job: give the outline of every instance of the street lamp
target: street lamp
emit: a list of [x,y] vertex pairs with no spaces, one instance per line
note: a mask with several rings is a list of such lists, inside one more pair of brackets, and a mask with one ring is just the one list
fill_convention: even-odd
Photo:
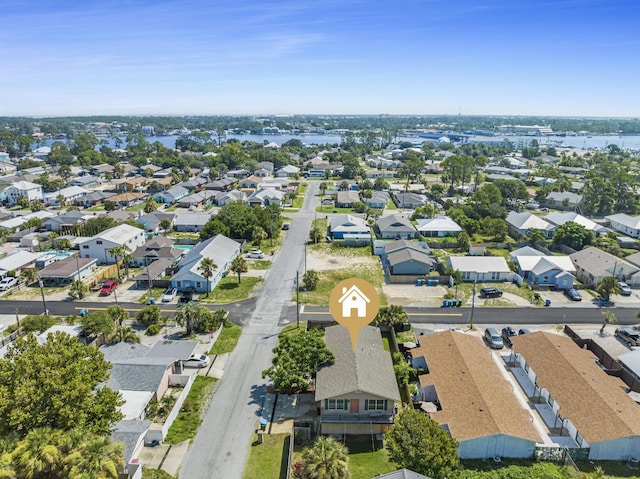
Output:
[[42,297],[43,304],[44,310],[44,315],[47,316],[49,315],[48,312],[43,286],[43,281],[40,279],[38,279],[38,281]]

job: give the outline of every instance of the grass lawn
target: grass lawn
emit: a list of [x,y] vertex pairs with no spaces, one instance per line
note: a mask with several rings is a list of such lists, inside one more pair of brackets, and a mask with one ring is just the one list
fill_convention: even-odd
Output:
[[[151,294],[153,298],[155,298],[156,302],[159,303],[161,299],[161,297],[166,290],[166,288],[161,288],[153,287],[151,290]],[[149,293],[146,289],[143,294],[137,301],[137,303],[143,304],[147,304],[148,302]]]
[[199,237],[199,233],[191,232],[181,232],[171,231],[173,232],[169,232],[166,236],[172,239],[195,239],[199,240],[200,236]]
[[299,209],[302,207],[304,200],[304,195],[298,195],[293,199],[292,206],[293,209]]
[[143,203],[136,204],[136,205],[125,208],[125,211],[135,212],[143,210],[143,209],[145,206],[145,202],[141,202]]
[[615,479],[620,478],[638,477],[640,474],[638,470],[630,469],[626,463],[619,461],[595,461],[595,463],[589,462],[579,462],[577,465],[581,472],[590,473],[594,472],[596,467],[602,468],[607,478]]
[[327,231],[328,224],[328,220],[325,218],[320,218],[312,221],[312,223],[311,228],[316,227],[317,227],[324,232],[323,233]]
[[93,211],[91,212],[98,211],[104,211],[104,205],[102,204],[97,204],[99,205],[95,205],[86,209],[85,211]]
[[298,194],[304,196],[308,188],[308,184],[306,183],[301,183],[298,188],[297,191]]
[[222,279],[211,293],[210,292],[208,299],[204,293],[199,296],[199,301],[206,303],[228,303],[242,300],[248,298],[254,290],[256,286],[264,281],[262,278],[252,277],[243,277],[241,283],[238,283],[238,279],[236,275],[229,275]]
[[263,260],[256,260],[248,259],[249,268],[253,270],[265,270],[270,268],[272,264],[271,261]]
[[150,469],[143,467],[142,474],[142,479],[175,479],[175,477],[166,472],[162,470]]
[[252,443],[243,475],[243,479],[251,479],[260,477],[285,479],[287,476],[287,455],[289,444],[290,436],[286,434],[263,435],[263,443],[258,445],[257,438],[257,434],[252,435]]
[[215,390],[218,380],[214,378],[203,376],[197,376],[184,404],[176,419],[170,428],[164,443],[171,444],[176,444],[188,439],[194,438],[201,423],[205,411]]
[[218,355],[232,352],[234,349],[238,341],[242,331],[242,328],[228,321],[220,333],[216,341],[210,350],[209,355]]
[[353,208],[342,208],[329,205],[327,205],[321,206],[323,205],[316,207],[316,212],[325,213],[349,214],[354,214],[355,212]]
[[[382,292],[381,287],[384,282],[383,274],[381,269],[377,264],[373,265],[357,265],[342,270],[318,271],[320,281],[314,291],[300,291],[300,302],[303,304],[327,306],[329,295],[336,284],[343,280],[354,277],[363,279],[368,281],[375,286],[380,296],[381,307],[386,305],[386,298]],[[346,250],[352,248],[342,248]]]
[[389,200],[386,207],[387,210],[396,210],[398,209],[396,205],[392,199],[389,199]]
[[491,248],[487,248],[487,252],[492,256],[500,257],[501,255],[506,261],[510,261],[509,252],[508,250],[504,249]]
[[[273,242],[268,239],[261,241],[260,245],[256,246],[252,243],[248,243],[246,250],[248,251],[250,248],[257,247],[263,251],[267,256],[272,251],[277,252],[281,247],[284,240],[285,235],[274,229],[274,233]],[[267,230],[267,234],[269,233]]]
[[383,448],[382,442],[371,438],[370,436],[362,437],[351,437],[347,436],[346,445],[349,451],[349,469],[353,479],[369,479],[379,475],[397,470],[399,468],[388,461],[387,451]]
[[327,243],[308,244],[308,249],[330,255],[348,258],[355,257],[372,257],[372,250],[370,246],[356,247],[342,247]]

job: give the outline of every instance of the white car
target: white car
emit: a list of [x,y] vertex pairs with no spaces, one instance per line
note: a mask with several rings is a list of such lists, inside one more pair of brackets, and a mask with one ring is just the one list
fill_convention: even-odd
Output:
[[631,296],[632,294],[632,290],[627,284],[623,282],[619,282],[620,292],[621,290],[620,294],[623,296]]
[[193,354],[189,359],[183,362],[184,367],[203,368],[209,365],[209,357],[205,355]]
[[250,251],[247,255],[248,258],[261,259],[265,258],[264,257],[264,253],[259,250],[254,250],[256,251]]
[[14,277],[5,277],[4,279],[0,280],[0,291],[5,291],[13,287],[18,285],[18,278]]
[[164,292],[162,297],[161,300],[163,302],[171,302],[175,297],[177,293],[177,289],[173,288],[169,288]]

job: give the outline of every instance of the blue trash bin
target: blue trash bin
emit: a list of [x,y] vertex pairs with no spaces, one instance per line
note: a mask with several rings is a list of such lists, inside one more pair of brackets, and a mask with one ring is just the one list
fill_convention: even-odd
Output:
[[445,307],[447,307],[447,301],[445,300],[443,300],[442,305],[443,309]]
[[545,307],[549,307],[551,303],[551,300],[547,299],[545,301]]
[[155,298],[151,297],[149,301],[150,306],[151,305],[154,305],[155,303]]

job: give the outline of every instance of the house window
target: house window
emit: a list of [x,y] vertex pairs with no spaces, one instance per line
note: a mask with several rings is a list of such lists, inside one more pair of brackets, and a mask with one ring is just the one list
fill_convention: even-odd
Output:
[[471,272],[465,271],[467,272],[463,272],[463,279],[466,280],[470,280],[471,278]]
[[578,446],[583,447],[584,441],[584,440],[580,433],[576,431],[576,435],[575,442],[576,442]]
[[97,240],[96,243],[97,245],[101,245],[104,243],[100,240]]
[[492,272],[491,278],[492,280],[496,280],[500,279],[500,273],[498,272]]
[[327,399],[325,405],[325,409],[330,410],[346,410],[347,408],[347,400],[339,399]]
[[83,245],[83,249],[89,249],[89,246],[87,245]]
[[177,288],[181,288],[182,287],[182,283],[181,281],[177,281],[176,284]]
[[365,400],[365,410],[385,410],[386,408],[386,400],[378,399],[374,400]]
[[201,282],[196,282],[196,287],[199,288],[201,287]]

